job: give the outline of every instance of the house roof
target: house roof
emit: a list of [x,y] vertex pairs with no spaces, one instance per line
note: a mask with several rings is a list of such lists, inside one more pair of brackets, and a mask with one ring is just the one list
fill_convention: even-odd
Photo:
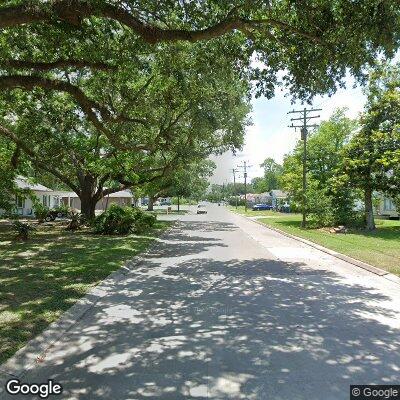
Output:
[[34,191],[51,192],[52,192],[52,189],[50,189],[40,184],[34,184],[30,182],[29,182],[28,178],[23,177],[21,176],[17,176],[19,177],[15,178],[15,183],[19,189],[29,189]]
[[[19,189],[29,189],[35,191],[48,192],[48,193],[56,196],[77,198],[78,197],[76,193],[71,191],[65,191],[53,190],[43,185],[39,184],[34,184],[30,182],[28,178],[22,176],[18,176],[15,180],[15,183]],[[108,197],[113,198],[133,198],[132,193],[128,190],[123,190],[113,193],[109,194]]]
[[287,193],[281,190],[271,190],[271,192],[270,192],[272,196],[277,197],[285,198],[287,197]]
[[[131,192],[127,190],[123,190],[118,192],[112,193],[104,197],[105,198],[109,197],[112,198],[133,198],[133,196]],[[75,192],[61,191],[53,191],[53,193],[51,194],[62,197],[66,197],[77,198],[78,196]]]
[[[116,192],[109,195],[109,197],[120,197],[133,198],[133,196],[131,192],[127,190],[121,190],[123,191]],[[106,195],[105,197],[107,197]]]

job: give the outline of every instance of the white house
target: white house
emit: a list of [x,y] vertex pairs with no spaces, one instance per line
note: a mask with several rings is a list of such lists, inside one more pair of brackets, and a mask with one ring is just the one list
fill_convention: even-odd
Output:
[[[38,198],[39,202],[50,209],[55,208],[61,205],[66,205],[72,208],[79,210],[81,209],[81,203],[79,198],[75,192],[53,190],[44,186],[45,185],[31,183],[27,178],[20,176],[15,179],[16,186],[20,189],[28,189]],[[96,211],[104,211],[112,204],[117,204],[123,206],[130,206],[133,204],[134,200],[132,193],[128,189],[107,195],[96,204]],[[35,216],[33,203],[31,199],[18,196],[15,196],[15,212],[22,216],[33,217]]]
[[[52,190],[40,184],[36,184],[30,183],[28,179],[20,176],[15,179],[16,186],[20,189],[29,189],[39,200],[44,205],[51,208],[57,206],[57,201],[54,196]],[[16,195],[15,200],[15,210],[19,215],[26,216],[34,216],[33,205],[31,198],[24,198]]]
[[389,197],[382,196],[377,212],[380,216],[392,218],[396,218],[400,217],[400,215],[392,199],[388,198]]
[[287,200],[288,196],[286,192],[284,192],[281,190],[275,189],[277,190],[271,190],[269,193],[271,197],[271,205],[275,208],[276,208],[282,205],[287,204]]
[[[127,190],[123,190],[118,192],[113,193],[106,196],[97,202],[95,210],[99,211],[103,211],[107,209],[111,204],[117,204],[121,206],[132,206],[134,198],[131,192]],[[53,191],[52,194],[59,199],[59,204],[66,205],[74,209],[81,210],[81,202],[78,196],[75,192],[61,191]]]

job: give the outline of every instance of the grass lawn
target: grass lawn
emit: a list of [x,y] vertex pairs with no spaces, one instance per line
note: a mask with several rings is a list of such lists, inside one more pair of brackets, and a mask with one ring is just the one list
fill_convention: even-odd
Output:
[[101,236],[82,231],[74,233],[66,231],[61,227],[40,227],[27,242],[14,242],[9,227],[1,226],[0,233],[0,364],[11,356],[28,341],[37,335],[69,308],[91,288],[121,266],[126,261],[145,249],[171,223],[158,221],[154,229],[142,236]]
[[[301,229],[300,225],[301,219],[301,214],[287,214],[270,211],[250,211],[246,213],[247,216],[266,216],[257,220],[272,227],[278,228],[286,232],[309,240],[326,247],[383,269],[395,274],[400,275],[400,220],[376,220],[377,229],[373,232],[358,230],[351,231],[346,234],[332,234],[326,229]],[[231,206],[231,210],[245,215],[244,207],[235,208]]]

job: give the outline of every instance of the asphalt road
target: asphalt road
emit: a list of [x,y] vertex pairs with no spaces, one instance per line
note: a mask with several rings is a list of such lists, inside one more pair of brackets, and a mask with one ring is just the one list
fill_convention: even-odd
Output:
[[[203,399],[334,400],[349,399],[349,384],[400,384],[400,286],[231,213],[221,207],[210,205],[208,215],[181,215],[179,224],[146,256],[143,264],[110,288],[109,293],[89,312],[48,352],[47,357],[24,377],[24,382],[46,382],[50,377],[64,386],[63,394],[54,398],[73,400],[94,399],[126,400],[131,399]],[[10,399],[27,399],[27,396],[9,396]]]

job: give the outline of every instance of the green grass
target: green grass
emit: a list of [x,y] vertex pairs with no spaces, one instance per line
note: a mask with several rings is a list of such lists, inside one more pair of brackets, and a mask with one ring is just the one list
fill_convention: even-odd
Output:
[[[376,219],[377,230],[370,232],[362,230],[353,230],[346,234],[335,234],[331,233],[326,229],[303,229],[300,227],[301,215],[297,214],[284,214],[271,211],[252,211],[244,212],[244,207],[239,207],[237,211],[238,213],[249,216],[265,216],[265,218],[258,219],[258,221],[272,227],[280,229],[286,232],[309,240],[318,244],[388,271],[395,274],[400,275],[400,220],[388,220]],[[230,207],[232,211],[236,211],[234,207]]]
[[111,273],[119,268],[123,263],[148,247],[158,234],[168,227],[170,223],[158,221],[154,229],[142,236],[100,236],[82,231],[74,233],[65,231],[62,227],[40,227],[27,242],[17,242],[12,239],[13,235],[8,227],[2,226],[0,232],[0,363],[5,361],[27,342],[42,331],[88,291]]

